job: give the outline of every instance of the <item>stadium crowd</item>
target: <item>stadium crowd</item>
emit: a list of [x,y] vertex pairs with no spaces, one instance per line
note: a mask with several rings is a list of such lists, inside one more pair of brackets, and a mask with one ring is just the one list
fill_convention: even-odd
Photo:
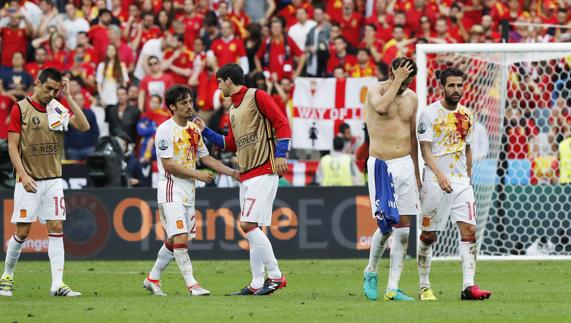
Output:
[[[146,185],[150,183],[141,170],[156,159],[153,147],[155,128],[171,116],[164,105],[163,92],[173,84],[185,84],[194,89],[197,114],[215,131],[225,134],[229,126],[228,110],[232,101],[220,95],[215,77],[218,67],[231,62],[240,64],[246,73],[248,85],[266,90],[285,114],[294,94],[293,79],[301,76],[345,78],[374,76],[383,81],[389,76],[388,64],[398,56],[414,57],[415,45],[420,43],[539,42],[571,42],[571,8],[569,2],[558,0],[336,0],[324,1],[232,0],[11,0],[0,11],[0,123],[0,141],[7,138],[11,106],[31,92],[37,75],[43,68],[54,67],[70,75],[72,97],[83,107],[92,129],[84,134],[73,130],[66,134],[66,159],[83,160],[94,151],[100,137],[112,135],[136,146],[128,165],[135,185]],[[570,59],[554,78],[543,69],[531,68],[510,84],[511,94],[522,96],[510,101],[506,114],[507,158],[531,160],[537,170],[536,182],[557,182],[559,169],[559,144],[571,138],[571,63]],[[357,146],[346,127],[338,129],[346,144],[336,143],[337,150],[354,156]],[[211,147],[212,154],[232,164],[232,158]]]

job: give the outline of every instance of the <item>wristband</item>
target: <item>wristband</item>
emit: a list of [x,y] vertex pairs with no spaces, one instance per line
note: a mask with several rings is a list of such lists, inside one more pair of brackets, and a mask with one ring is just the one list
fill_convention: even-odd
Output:
[[223,136],[217,133],[211,129],[207,127],[206,126],[202,132],[203,137],[205,137],[208,141],[213,143],[220,147],[224,148],[225,147],[224,138]]
[[286,155],[289,148],[289,139],[278,139],[276,143],[276,148],[275,157],[278,158],[286,158]]

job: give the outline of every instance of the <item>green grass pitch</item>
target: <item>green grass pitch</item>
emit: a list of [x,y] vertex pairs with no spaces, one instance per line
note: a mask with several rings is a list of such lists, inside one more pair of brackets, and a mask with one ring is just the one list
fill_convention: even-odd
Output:
[[[477,280],[483,288],[493,290],[492,298],[483,302],[460,302],[461,267],[459,261],[433,262],[431,282],[439,301],[430,303],[369,301],[362,295],[362,270],[366,263],[366,259],[334,260],[281,260],[280,265],[288,280],[288,287],[269,297],[228,297],[223,294],[237,290],[249,282],[249,263],[245,261],[193,261],[195,276],[213,295],[206,297],[188,298],[176,263],[172,262],[162,278],[163,289],[169,297],[154,297],[141,287],[146,274],[152,265],[152,261],[67,261],[64,279],[72,288],[82,292],[84,296],[80,298],[57,298],[48,296],[50,279],[49,261],[26,261],[24,254],[16,268],[14,297],[0,299],[0,322],[260,322],[406,322],[430,321],[435,322],[506,322],[517,321],[540,322],[562,322],[571,320],[571,307],[569,297],[571,261],[479,261],[477,269]],[[418,277],[414,260],[407,260],[400,287],[411,296],[416,295]],[[380,269],[380,287],[384,290],[386,283],[388,260],[383,258]]]

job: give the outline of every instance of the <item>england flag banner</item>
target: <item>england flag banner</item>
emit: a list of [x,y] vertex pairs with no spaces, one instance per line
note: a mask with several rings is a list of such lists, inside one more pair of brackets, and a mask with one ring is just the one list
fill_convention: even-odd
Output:
[[292,133],[293,131],[292,147],[296,149],[331,150],[333,139],[337,132],[338,126],[344,122],[350,126],[352,133],[360,143],[364,140],[364,125],[363,106],[365,102],[368,87],[376,82],[376,78],[349,78],[345,79],[325,78],[296,78],[295,83],[295,90],[293,96]]

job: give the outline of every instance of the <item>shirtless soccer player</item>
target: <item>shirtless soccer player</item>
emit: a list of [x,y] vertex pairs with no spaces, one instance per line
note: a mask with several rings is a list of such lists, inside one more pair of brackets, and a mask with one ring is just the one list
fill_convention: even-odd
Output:
[[422,191],[422,232],[420,237],[418,263],[420,282],[419,296],[421,300],[429,299],[434,300],[434,296],[430,288],[429,275],[431,263],[432,246],[436,239],[436,231],[444,231],[449,218],[457,224],[460,232],[459,251],[462,263],[463,283],[461,300],[482,300],[490,297],[491,292],[480,289],[474,282],[476,263],[476,225],[475,198],[470,181],[472,162],[471,144],[474,123],[472,113],[458,101],[462,98],[464,83],[464,73],[456,68],[449,68],[440,73],[440,81],[444,99],[435,102],[422,111],[417,129],[422,155],[426,165],[424,171],[424,183]]
[[160,287],[160,275],[171,261],[175,260],[185,281],[186,287],[190,296],[199,296],[210,295],[209,291],[201,287],[194,278],[192,267],[187,248],[188,238],[195,236],[195,179],[207,182],[212,181],[212,175],[196,170],[196,163],[199,158],[204,165],[220,173],[238,178],[238,172],[224,165],[219,161],[210,156],[204,143],[198,126],[189,120],[194,115],[191,90],[184,86],[176,85],[165,91],[165,102],[173,116],[160,125],[157,130],[155,140],[156,155],[160,159],[159,165],[159,177],[157,195],[161,222],[167,234],[167,239],[159,251],[155,264],[148,276],[143,283],[144,287],[156,295],[165,296]]
[[[232,99],[230,110],[230,128],[227,136],[220,135],[205,126],[203,121],[197,119],[197,123],[203,130],[203,136],[213,143],[227,150],[236,152],[240,171],[240,201],[241,211],[240,224],[249,242],[252,279],[251,283],[239,291],[230,295],[269,295],[277,290],[286,286],[285,276],[281,273],[270,242],[266,235],[262,232],[261,227],[271,225],[273,203],[277,192],[279,175],[283,175],[287,170],[286,154],[288,149],[291,131],[286,117],[267,93],[260,90],[245,87],[244,72],[238,64],[226,64],[217,71],[218,84],[224,96]],[[275,129],[276,140],[274,142],[272,129]],[[269,277],[264,281],[266,270]]]
[[393,234],[393,240],[390,256],[390,270],[387,288],[384,296],[384,300],[407,301],[415,300],[399,290],[398,285],[408,244],[411,216],[418,214],[419,203],[418,198],[418,187],[420,180],[417,158],[418,146],[415,135],[416,113],[418,101],[415,93],[407,87],[415,77],[417,69],[415,63],[410,58],[400,57],[391,62],[390,79],[369,87],[365,109],[365,119],[370,138],[369,157],[367,164],[369,192],[373,217],[377,220],[379,228],[375,231],[371,243],[369,262],[364,273],[364,293],[369,300],[378,299],[378,265],[387,243],[388,238]]
[[[4,272],[0,280],[0,296],[12,296],[14,268],[19,258],[23,244],[30,231],[32,223],[39,219],[46,222],[48,234],[48,254],[50,262],[52,282],[50,292],[51,296],[63,296],[67,297],[80,296],[81,293],[73,291],[63,283],[64,258],[63,221],[67,218],[62,183],[62,154],[64,146],[64,132],[67,128],[66,122],[69,121],[69,125],[81,131],[88,131],[90,126],[81,108],[71,97],[69,79],[53,68],[48,68],[41,71],[36,81],[33,95],[20,101],[13,106],[11,113],[8,140],[10,159],[16,171],[17,179],[14,194],[14,208],[11,221],[16,224],[16,232],[10,239],[7,246]],[[67,119],[67,111],[62,107],[52,108],[51,103],[60,91],[69,102],[73,115]]]

